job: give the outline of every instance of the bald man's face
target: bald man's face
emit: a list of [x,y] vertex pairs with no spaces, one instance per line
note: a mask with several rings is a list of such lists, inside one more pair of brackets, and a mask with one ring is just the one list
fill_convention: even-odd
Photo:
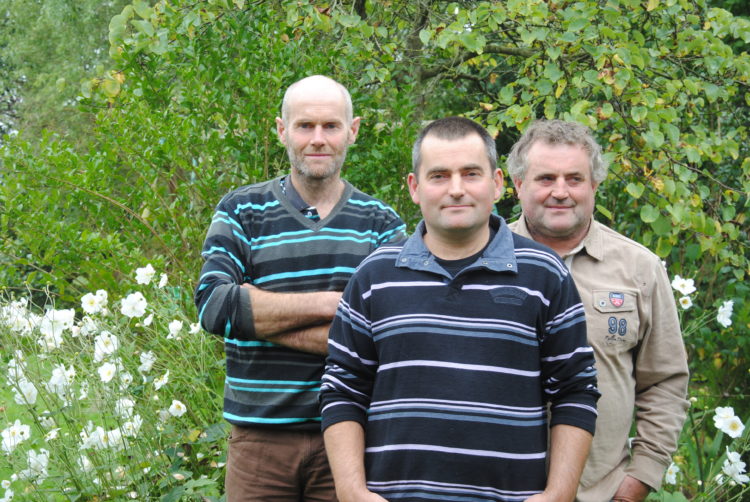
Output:
[[345,160],[348,146],[354,143],[358,132],[359,117],[349,123],[347,117],[344,96],[337,87],[329,85],[311,85],[298,87],[289,99],[288,116],[285,122],[277,117],[277,130],[280,140],[286,147],[293,170],[300,176],[318,180],[337,177]]

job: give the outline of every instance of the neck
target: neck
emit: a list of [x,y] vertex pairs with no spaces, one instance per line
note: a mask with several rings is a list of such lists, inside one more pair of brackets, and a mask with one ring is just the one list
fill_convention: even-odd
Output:
[[338,175],[323,179],[312,179],[296,174],[293,169],[291,173],[291,181],[295,189],[303,200],[308,204],[316,208],[321,218],[325,218],[338,202],[344,190],[344,183]]
[[568,254],[582,242],[588,233],[590,227],[590,223],[585,229],[575,234],[568,236],[550,236],[537,232],[533,227],[529,226],[527,221],[526,224],[529,234],[533,240],[547,246],[557,253],[561,258]]
[[438,233],[431,232],[428,228],[423,236],[423,240],[425,245],[432,254],[444,260],[456,260],[468,257],[481,251],[488,244],[490,233],[488,225],[473,234],[468,236],[443,236]]

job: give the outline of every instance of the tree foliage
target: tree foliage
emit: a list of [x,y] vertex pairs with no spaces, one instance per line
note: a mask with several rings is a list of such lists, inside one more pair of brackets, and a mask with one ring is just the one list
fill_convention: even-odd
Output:
[[[738,367],[746,360],[748,310],[746,278],[750,271],[747,226],[750,162],[747,132],[750,77],[750,22],[700,0],[657,0],[456,2],[428,1],[249,2],[244,0],[161,1],[154,4],[134,0],[110,20],[108,28],[110,67],[84,80],[79,90],[85,112],[97,114],[91,135],[65,140],[62,128],[38,140],[32,134],[13,141],[3,153],[2,232],[6,266],[0,274],[4,283],[42,289],[50,283],[63,299],[75,299],[93,279],[114,289],[127,261],[145,257],[178,270],[188,279],[198,270],[198,251],[213,205],[229,188],[274,176],[288,168],[273,130],[283,89],[297,78],[317,72],[332,75],[350,88],[364,125],[358,143],[350,152],[345,175],[357,185],[391,203],[413,224],[418,214],[402,184],[409,167],[410,143],[424,121],[450,114],[465,114],[483,122],[495,135],[502,155],[532,119],[557,117],[584,122],[594,130],[611,164],[611,175],[600,189],[596,216],[663,256],[673,274],[699,278],[702,308],[713,308],[726,298],[736,299],[742,342],[730,348],[707,326],[695,334],[695,355]],[[510,190],[498,206],[504,217],[519,214]]]

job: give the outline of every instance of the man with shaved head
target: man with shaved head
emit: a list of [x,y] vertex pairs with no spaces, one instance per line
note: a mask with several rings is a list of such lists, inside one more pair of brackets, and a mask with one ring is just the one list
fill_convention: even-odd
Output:
[[278,138],[286,147],[291,167],[290,174],[234,190],[219,202],[203,247],[204,263],[195,296],[202,328],[225,338],[226,372],[224,418],[231,423],[225,484],[228,501],[335,501],[333,482],[323,445],[317,399],[327,351],[328,330],[343,290],[359,262],[382,244],[403,238],[405,226],[392,208],[358,190],[340,177],[348,146],[355,142],[361,119],[353,116],[351,97],[345,87],[330,78],[317,75],[300,80],[288,87],[283,99],[280,118],[276,118]]

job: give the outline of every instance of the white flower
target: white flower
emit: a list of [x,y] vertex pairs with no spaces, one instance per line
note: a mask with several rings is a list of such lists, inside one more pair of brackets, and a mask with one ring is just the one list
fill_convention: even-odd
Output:
[[200,332],[201,327],[199,323],[192,323],[190,324],[189,333],[192,334],[196,334]]
[[104,448],[103,447],[102,437],[106,434],[101,426],[94,427],[90,420],[86,427],[80,432],[81,442],[79,449],[83,450],[91,448],[98,449]]
[[59,434],[58,433],[60,430],[60,428],[54,428],[45,434],[44,439],[47,441],[49,441],[57,438]]
[[40,330],[43,335],[52,337],[53,338],[59,338],[65,330],[73,326],[75,313],[74,309],[64,309],[62,310],[48,309],[45,313],[41,320]]
[[115,405],[115,411],[117,415],[124,419],[129,419],[133,414],[133,410],[135,405],[134,401],[127,398],[118,399]]
[[148,285],[151,281],[156,273],[154,269],[151,264],[148,264],[144,267],[136,269],[136,282],[139,284]]
[[94,340],[94,348],[95,352],[94,357],[95,362],[99,362],[115,352],[119,347],[119,341],[116,335],[114,335],[108,331],[102,331]]
[[102,308],[106,306],[108,302],[108,294],[106,290],[98,289],[100,290],[97,290],[95,295],[97,298]]
[[156,357],[152,351],[148,351],[140,354],[140,358],[141,364],[138,368],[138,371],[143,374],[149,372],[152,368],[156,360]]
[[677,474],[680,472],[680,468],[676,464],[672,462],[668,468],[665,475],[665,481],[666,483],[675,485],[677,483],[676,478]]
[[178,400],[173,400],[171,405],[168,410],[171,415],[175,417],[179,417],[183,415],[187,410],[186,406]]
[[733,407],[729,406],[730,407],[718,407],[715,409],[714,422],[715,427],[719,429],[723,429],[727,421],[728,421],[735,416],[734,412]]
[[82,455],[78,458],[77,462],[79,466],[83,472],[89,472],[93,469],[94,465],[93,464],[90,460],[87,455]]
[[81,320],[80,325],[80,335],[87,336],[91,334],[99,331],[99,328],[96,322],[92,318],[88,316],[84,316]]
[[120,387],[121,389],[125,389],[131,385],[133,381],[133,375],[129,372],[125,371],[120,374],[120,380],[121,384]]
[[13,389],[15,394],[14,399],[16,403],[22,405],[26,404],[31,405],[35,404],[37,398],[38,392],[36,388],[32,383],[25,379],[18,381],[17,388]]
[[690,308],[693,304],[691,299],[687,296],[684,296],[679,299],[679,303],[683,310],[686,310]]
[[110,382],[117,372],[117,368],[113,363],[106,362],[100,366],[97,370],[100,376],[102,382],[106,383]]
[[678,291],[683,295],[687,296],[695,292],[694,281],[693,279],[684,279],[677,275],[676,275],[671,284],[672,288]]
[[158,288],[163,288],[167,285],[168,281],[168,277],[166,273],[162,273],[160,276],[160,280],[158,284]]
[[85,399],[88,397],[89,383],[88,381],[82,381],[80,385],[78,399],[80,401]]
[[[96,314],[101,312],[107,304],[107,293],[103,290],[99,290],[96,294],[88,293],[81,298],[81,304],[82,310],[88,314]],[[104,295],[100,294],[101,291]]]
[[717,320],[721,325],[725,327],[729,327],[732,323],[731,317],[733,312],[733,306],[734,302],[731,300],[723,302],[722,306],[718,308]]
[[724,462],[722,470],[726,475],[731,477],[733,481],[741,485],[747,483],[750,479],[745,473],[746,463],[741,461],[740,453],[734,452],[730,452],[727,447],[727,457]]
[[55,420],[48,414],[51,413],[47,410],[45,410],[39,418],[40,423],[45,429],[49,429],[55,426],[56,424]]
[[153,320],[153,313],[151,313],[142,321],[142,325],[145,327],[149,326],[152,324]]
[[68,399],[68,394],[71,388],[76,372],[72,365],[66,369],[64,365],[60,364],[53,368],[52,374],[50,380],[45,385],[47,389],[50,393],[57,394],[61,399],[66,400]]
[[23,424],[17,419],[14,424],[2,431],[2,448],[6,453],[10,453],[22,442],[30,437],[30,426]]
[[47,469],[49,462],[49,451],[45,449],[40,449],[38,454],[35,450],[29,450],[27,454],[28,468],[20,472],[19,473],[19,478],[27,480],[36,480],[36,482],[40,483],[49,476]]
[[8,305],[0,307],[0,322],[2,322],[12,330],[21,334],[26,335],[30,334],[38,321],[37,317],[28,311],[26,307],[27,302],[26,298],[21,300],[12,302]]
[[141,317],[145,314],[145,310],[147,306],[147,302],[144,296],[140,292],[136,292],[129,295],[125,298],[121,300],[121,313],[128,317]]
[[7,488],[3,497],[4,498],[0,498],[0,502],[11,502],[14,496],[14,491],[9,488]]
[[10,488],[11,484],[12,483],[8,480],[2,480],[2,482],[0,482],[0,487],[4,488],[2,489],[6,489]]
[[169,334],[166,339],[172,339],[176,338],[183,327],[183,322],[179,320],[172,320],[168,326]]
[[143,422],[142,418],[138,415],[134,415],[132,420],[124,423],[121,428],[123,433],[125,436],[135,438],[137,435]]
[[724,422],[724,426],[721,430],[732,438],[737,438],[741,436],[744,430],[744,425],[741,421],[738,416],[734,416]]
[[127,446],[127,442],[125,438],[119,428],[107,431],[102,437],[102,444],[104,448],[109,448],[114,451],[118,451],[122,449]]
[[167,370],[164,375],[154,380],[155,391],[156,390],[158,390],[165,385],[168,381],[169,374],[169,370]]

